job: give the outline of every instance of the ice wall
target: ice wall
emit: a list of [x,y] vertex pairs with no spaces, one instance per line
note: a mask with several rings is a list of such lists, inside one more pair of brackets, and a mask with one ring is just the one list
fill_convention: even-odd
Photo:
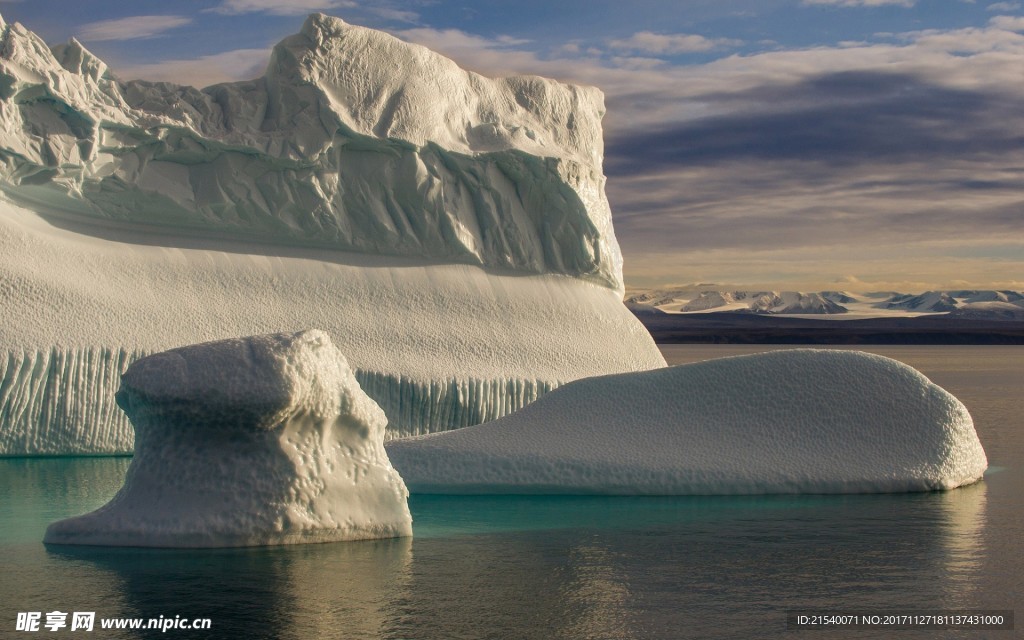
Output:
[[0,454],[111,453],[130,449],[130,431],[110,405],[120,371],[139,355],[209,340],[322,326],[343,350],[361,380],[390,417],[389,435],[417,434],[495,419],[570,379],[665,365],[648,334],[621,304],[621,260],[604,191],[600,121],[604,109],[599,91],[533,77],[483,78],[422,47],[318,14],[276,48],[263,78],[199,89],[144,81],[122,82],[75,40],[52,49],[24,26],[0,22],[0,357]]
[[[148,354],[116,348],[98,348],[63,350],[54,348],[48,351],[10,351],[0,362],[0,451],[4,455],[131,454],[134,446],[134,433],[127,416],[118,408],[114,399],[122,374],[131,363]],[[385,412],[390,424],[384,435],[386,440],[469,426],[497,419],[529,404],[557,385],[553,382],[520,378],[419,380],[404,375],[355,370],[354,374],[360,386]]]
[[388,455],[412,492],[437,493],[691,494],[838,493],[922,491],[949,489],[980,480],[988,464],[967,409],[958,400],[907,365],[879,356],[851,351],[789,350],[715,360],[639,373],[618,374],[576,381],[558,388],[522,410],[491,423],[389,443]]
[[20,24],[4,25],[0,53],[0,172],[5,193],[20,200],[86,218],[268,241],[484,265],[534,273],[564,273],[621,288],[621,260],[603,187],[601,124],[604,109],[601,91],[528,76],[491,79],[459,68],[454,62],[422,47],[327,16],[313,14],[298,33],[275,46],[265,77],[198,90],[164,83],[120,82],[76,40],[52,50]]
[[46,351],[11,351],[0,355],[0,452],[7,455],[53,455],[111,453],[131,453],[133,448],[133,432],[126,416],[116,405],[114,394],[119,386],[121,375],[129,364],[145,354],[122,349],[98,348],[67,350],[54,348]]
[[276,334],[193,345],[145,357],[127,369],[116,401],[130,418],[136,433],[134,456],[121,489],[106,505],[88,514],[52,523],[48,528],[43,542],[58,544],[176,547],[225,547],[386,538],[413,535],[405,485],[390,464],[382,444],[386,419],[378,406],[361,391],[345,359],[324,332],[312,330],[291,334]]
[[131,450],[131,429],[112,403],[123,368],[143,354],[207,340],[316,326],[324,328],[345,352],[366,392],[384,408],[389,420],[388,437],[426,433],[495,419],[532,401],[558,384],[579,377],[662,366],[664,362],[647,333],[609,288],[559,275],[507,275],[468,265],[446,265],[308,249],[280,250],[226,242],[206,243],[166,236],[156,238],[111,228],[104,239],[57,227],[30,210],[0,201],[0,454],[124,453]]

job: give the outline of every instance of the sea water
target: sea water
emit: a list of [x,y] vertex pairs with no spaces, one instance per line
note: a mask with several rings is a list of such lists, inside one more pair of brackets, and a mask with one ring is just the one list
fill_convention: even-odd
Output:
[[[950,492],[899,495],[698,497],[649,498],[412,496],[415,538],[386,541],[200,551],[42,546],[40,540],[48,522],[97,508],[118,489],[130,458],[0,459],[0,637],[32,637],[16,630],[19,613],[41,613],[40,635],[122,638],[758,638],[787,636],[787,611],[1012,610],[1020,603],[1024,530],[1024,415],[1019,400],[1024,383],[1024,347],[912,347],[863,348],[907,362],[962,399],[971,412],[992,468],[982,483]],[[100,619],[210,620],[209,630],[100,630]],[[662,347],[670,364],[770,349],[725,345],[680,345]],[[45,629],[46,613],[94,612],[95,632]],[[1014,632],[930,631],[924,637],[1011,637]],[[879,637],[879,632],[837,632],[846,637]],[[814,637],[834,637],[834,632],[801,632]]]

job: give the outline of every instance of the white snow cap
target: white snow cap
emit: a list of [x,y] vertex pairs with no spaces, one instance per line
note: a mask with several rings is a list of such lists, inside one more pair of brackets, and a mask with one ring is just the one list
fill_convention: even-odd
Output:
[[413,493],[713,494],[898,492],[949,489],[980,480],[988,462],[964,404],[909,366],[887,358],[859,352],[819,350],[793,350],[721,359],[657,370],[584,379],[562,386],[520,411],[487,424],[388,443],[389,455]]
[[135,455],[121,490],[109,503],[94,512],[54,523],[47,530],[44,542],[60,544],[181,547],[227,547],[411,536],[411,521],[405,485],[390,464],[382,445],[386,420],[380,408],[361,391],[344,357],[321,330],[219,341],[176,349],[141,359],[125,372],[117,399],[136,427]]

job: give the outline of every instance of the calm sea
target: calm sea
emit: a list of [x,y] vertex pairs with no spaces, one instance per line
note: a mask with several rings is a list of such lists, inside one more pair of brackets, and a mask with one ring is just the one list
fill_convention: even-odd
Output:
[[[889,637],[1010,638],[1015,631],[832,632],[786,631],[786,610],[889,611],[1015,609],[1020,605],[1024,572],[1024,347],[862,347],[909,363],[963,400],[971,411],[992,467],[984,482],[953,492],[901,495],[636,498],[498,497],[413,497],[414,539],[253,549],[192,551],[45,547],[39,541],[48,522],[98,507],[117,490],[129,462],[128,458],[0,459],[0,637],[60,636],[106,638],[652,638]],[[17,613],[94,612],[98,618],[210,618],[210,631],[107,631],[15,632]],[[726,345],[664,346],[669,363],[681,363],[773,348]]]

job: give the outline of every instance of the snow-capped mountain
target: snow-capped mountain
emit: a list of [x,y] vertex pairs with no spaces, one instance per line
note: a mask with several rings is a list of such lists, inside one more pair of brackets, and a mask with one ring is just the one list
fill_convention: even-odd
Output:
[[641,305],[649,312],[658,311],[677,314],[721,312],[800,316],[804,315],[831,316],[842,314],[846,317],[874,317],[947,314],[958,318],[1015,320],[1024,318],[1024,294],[1015,291],[999,290],[930,291],[918,294],[891,292],[878,292],[861,294],[843,291],[827,291],[812,293],[792,291],[728,291],[705,289],[675,289],[630,292],[625,301],[631,308]]
[[886,304],[887,309],[901,309],[909,311],[926,312],[947,312],[955,310],[958,306],[957,301],[948,293],[937,291],[929,291],[918,295],[900,294],[890,299]]

